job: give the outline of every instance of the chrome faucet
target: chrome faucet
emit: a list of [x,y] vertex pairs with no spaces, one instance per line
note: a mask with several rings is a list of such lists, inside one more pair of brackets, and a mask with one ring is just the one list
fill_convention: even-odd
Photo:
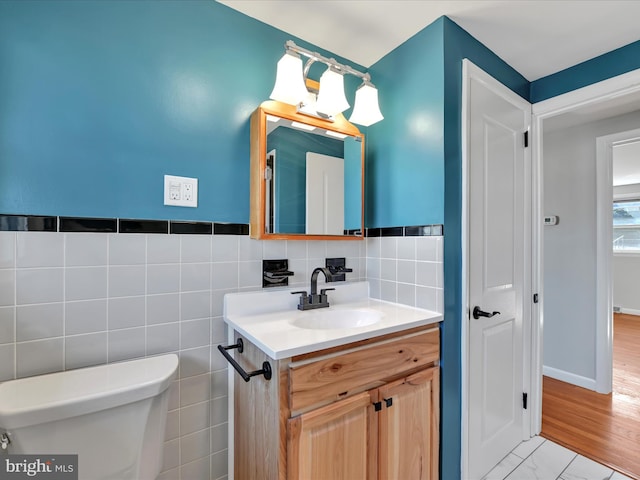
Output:
[[300,310],[305,310],[329,307],[328,296],[327,298],[326,291],[335,290],[335,288],[329,288],[321,289],[319,295],[317,292],[317,281],[319,273],[322,272],[327,282],[333,281],[333,276],[337,274],[348,272],[352,272],[352,269],[341,267],[318,267],[313,270],[311,277],[310,293],[308,295],[306,291],[300,291],[292,292],[292,294],[300,294],[300,301],[297,307]]

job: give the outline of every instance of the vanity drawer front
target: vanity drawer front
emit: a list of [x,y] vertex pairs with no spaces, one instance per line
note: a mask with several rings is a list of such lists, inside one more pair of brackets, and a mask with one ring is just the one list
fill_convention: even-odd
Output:
[[350,350],[335,353],[311,362],[303,362],[291,365],[289,375],[290,409],[295,411],[318,403],[340,399],[363,389],[381,385],[384,381],[416,369],[433,364],[439,360],[439,328],[434,328],[427,331],[377,343]]

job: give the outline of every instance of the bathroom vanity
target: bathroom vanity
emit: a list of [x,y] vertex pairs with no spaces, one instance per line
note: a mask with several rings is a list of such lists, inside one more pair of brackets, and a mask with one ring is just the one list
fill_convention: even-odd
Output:
[[270,369],[270,380],[259,374],[246,381],[230,368],[234,401],[233,412],[234,478],[238,480],[261,478],[278,479],[385,479],[392,478],[437,479],[439,447],[439,323],[442,314],[368,298],[368,283],[359,282],[340,286],[332,295],[332,306],[321,311],[300,311],[296,309],[296,299],[290,291],[231,294],[225,297],[225,321],[229,324],[230,343],[241,339],[243,353],[233,350],[235,361],[246,371],[260,371],[266,361]]

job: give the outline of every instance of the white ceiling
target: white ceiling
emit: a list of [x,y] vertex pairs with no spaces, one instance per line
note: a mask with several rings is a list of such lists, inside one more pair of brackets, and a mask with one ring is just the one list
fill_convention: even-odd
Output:
[[221,3],[363,66],[368,67],[441,16],[445,14],[490,49],[530,81],[543,77],[640,39],[640,1],[634,0],[412,0],[217,0]]

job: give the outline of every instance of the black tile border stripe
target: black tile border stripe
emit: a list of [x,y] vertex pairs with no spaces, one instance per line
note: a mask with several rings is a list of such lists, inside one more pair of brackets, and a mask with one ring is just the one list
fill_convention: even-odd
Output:
[[[157,234],[244,235],[249,235],[249,225],[240,223],[225,223],[189,221],[137,219],[66,217],[27,215],[16,215],[0,214],[0,231],[69,232],[91,232]],[[366,237],[417,236],[444,236],[444,229],[442,224],[428,225],[372,228],[365,229]],[[348,231],[357,234],[359,231]]]
[[121,233],[155,234],[169,234],[169,222],[166,220],[146,220],[124,219],[118,219],[119,227],[118,231]]
[[249,224],[223,223],[213,223],[213,233],[217,235],[249,235]]
[[58,218],[55,216],[44,216],[22,215],[0,215],[0,231],[25,231],[48,232],[56,232],[58,229]]
[[170,221],[170,234],[198,234],[211,235],[213,232],[213,222],[198,222],[176,221]]
[[72,217],[59,217],[59,232],[105,232],[110,233],[117,232],[117,220],[114,218],[94,218]]
[[376,238],[377,237],[384,237],[419,236],[443,236],[443,224],[437,224],[435,225],[407,226],[401,227],[393,227],[371,228],[366,229],[366,237]]

